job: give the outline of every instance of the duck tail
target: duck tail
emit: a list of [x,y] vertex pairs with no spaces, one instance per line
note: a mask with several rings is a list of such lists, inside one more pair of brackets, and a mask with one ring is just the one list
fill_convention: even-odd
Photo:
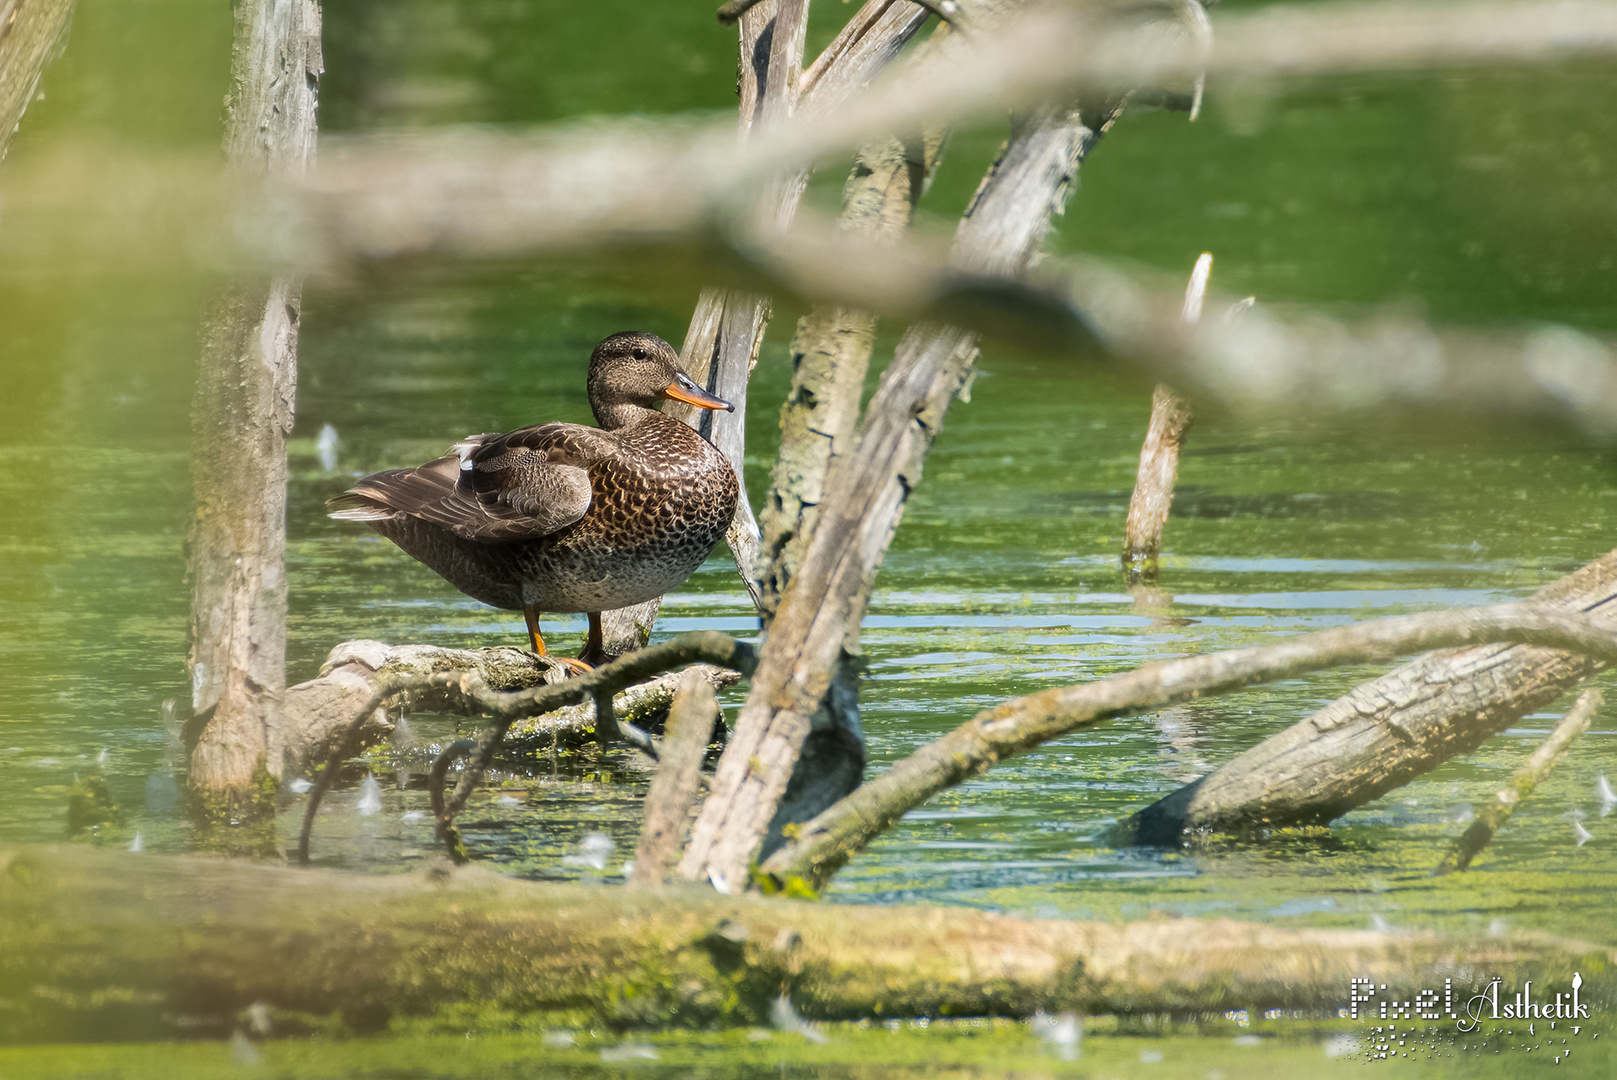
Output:
[[328,500],[326,504],[329,511],[328,515],[331,519],[365,522],[374,522],[392,520],[400,512],[356,489],[345,492]]

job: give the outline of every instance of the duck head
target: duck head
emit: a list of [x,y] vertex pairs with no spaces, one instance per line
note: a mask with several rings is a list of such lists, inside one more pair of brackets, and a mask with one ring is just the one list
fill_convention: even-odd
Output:
[[587,382],[588,400],[599,425],[604,429],[620,428],[640,418],[645,411],[655,410],[663,400],[676,400],[704,409],[734,411],[733,405],[708,393],[680,370],[678,355],[668,342],[652,333],[626,332],[612,335],[601,342],[592,353]]

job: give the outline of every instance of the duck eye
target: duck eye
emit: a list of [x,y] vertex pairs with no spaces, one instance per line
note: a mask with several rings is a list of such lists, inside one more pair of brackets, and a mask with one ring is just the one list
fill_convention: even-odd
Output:
[[644,360],[648,356],[645,348],[635,347],[632,352],[633,357],[638,360]]

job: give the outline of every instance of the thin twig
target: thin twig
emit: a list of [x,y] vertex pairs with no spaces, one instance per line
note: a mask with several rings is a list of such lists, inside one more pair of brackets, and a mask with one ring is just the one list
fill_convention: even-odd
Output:
[[1603,699],[1600,690],[1592,689],[1582,693],[1571,709],[1533,753],[1528,760],[1492,798],[1477,806],[1475,819],[1470,826],[1453,844],[1432,875],[1439,876],[1465,870],[1519,806],[1556,765],[1574,740],[1588,730]]

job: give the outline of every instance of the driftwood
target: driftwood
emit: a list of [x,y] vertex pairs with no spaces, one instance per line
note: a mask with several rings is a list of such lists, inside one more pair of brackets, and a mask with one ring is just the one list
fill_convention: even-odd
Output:
[[0,161],[4,160],[12,138],[26,110],[38,93],[40,80],[46,66],[59,55],[64,47],[74,8],[73,0],[0,0]]
[[1510,641],[1577,655],[1586,673],[1617,660],[1617,636],[1609,626],[1578,612],[1536,604],[1467,609],[1391,618],[1299,636],[1275,644],[1152,663],[1123,674],[1072,687],[1044,691],[1001,703],[899,762],[799,829],[796,837],[762,863],[761,875],[771,888],[788,888],[795,880],[816,889],[852,855],[904,814],[939,792],[1056,737],[1109,720],[1329,667],[1388,660],[1401,655],[1460,645]]
[[[569,673],[562,665],[526,650],[511,647],[469,650],[359,640],[342,643],[332,650],[316,678],[291,687],[284,693],[282,708],[286,755],[283,776],[299,775],[334,751],[365,704],[373,699],[381,682],[392,677],[454,672],[474,676],[492,691],[509,693],[563,680]],[[595,708],[591,701],[515,722],[502,745],[502,753],[522,758],[551,747],[574,748],[594,740]],[[477,715],[475,703],[450,688],[420,685],[401,689],[372,709],[357,731],[356,750],[382,741],[394,733],[397,717],[419,712]],[[615,715],[645,730],[656,732],[673,699],[677,676],[670,674],[625,689],[614,697]],[[735,672],[709,665],[695,666],[714,689],[732,685],[740,678]]]
[[[1176,844],[1187,834],[1328,821],[1411,780],[1454,756],[1467,753],[1523,715],[1542,708],[1607,665],[1601,658],[1534,646],[1494,644],[1424,656],[1362,685],[1308,718],[1243,753],[1219,769],[1155,803],[1119,824],[1116,841],[1146,844]],[[1597,625],[1617,626],[1617,554],[1616,550],[1536,592],[1532,602],[1547,609],[1582,612]]]
[[[283,756],[279,701],[284,688],[287,584],[284,563],[287,466],[285,439],[292,426],[301,282],[296,275],[241,277],[223,286],[203,316],[201,353],[193,409],[192,477],[194,510],[189,535],[189,575],[192,588],[188,659],[196,740],[188,770],[196,807],[205,823],[228,821],[248,806],[261,812],[259,772],[279,773]],[[250,0],[235,5],[235,36],[223,142],[227,162],[235,177],[250,185],[266,175],[302,173],[314,163],[318,80],[322,72],[320,10],[316,0]]]
[[[1135,487],[1130,498],[1126,519],[1122,564],[1128,586],[1153,584],[1157,578],[1162,534],[1171,509],[1180,453],[1193,417],[1189,403],[1178,397],[1168,385],[1159,383],[1154,389],[1147,433],[1142,446]],[[1181,321],[1189,328],[1199,323],[1212,264],[1212,255],[1204,252],[1197,260],[1187,287]]]
[[969,909],[785,903],[686,888],[651,892],[515,881],[478,869],[377,876],[75,847],[5,847],[0,858],[0,1041],[141,1040],[230,1034],[248,1006],[264,1005],[282,1035],[321,1029],[375,1033],[414,1019],[470,1032],[539,1026],[617,1029],[766,1023],[772,1000],[784,992],[804,1015],[817,1019],[935,1016],[1027,1016],[1038,1008],[1096,1013],[1203,1013],[1237,1007],[1334,1011],[1346,1004],[1353,977],[1413,989],[1499,974],[1507,984],[1563,985],[1581,970],[1585,1002],[1610,1002],[1617,955],[1609,948],[1541,935],[1445,938],[1429,933],[1285,929],[1226,920],[1160,919],[1124,924],[1022,920]]
[[[866,412],[855,451],[826,485],[835,494],[819,507],[819,522],[805,549],[798,575],[777,609],[751,688],[680,867],[686,877],[712,880],[718,888],[739,887],[761,846],[786,824],[776,817],[798,756],[833,690],[842,655],[856,651],[859,629],[877,569],[951,400],[961,391],[976,356],[975,336],[949,325],[921,324],[910,327]],[[1075,109],[1025,117],[984,180],[957,231],[954,260],[964,270],[1015,275],[1035,256],[1053,215],[1062,209],[1081,160],[1117,114],[1112,106],[1087,122]]]
[[697,673],[689,671],[681,675],[678,691],[669,711],[658,769],[646,797],[644,819],[628,884],[633,888],[660,887],[677,858],[701,777],[700,768],[712,732],[716,705],[710,685]]
[[1589,690],[1580,695],[1572,710],[1562,719],[1524,765],[1514,773],[1508,785],[1496,792],[1492,798],[1478,805],[1475,819],[1462,836],[1458,838],[1433,873],[1438,876],[1465,870],[1519,806],[1556,765],[1574,740],[1588,730],[1602,701],[1599,690]]

